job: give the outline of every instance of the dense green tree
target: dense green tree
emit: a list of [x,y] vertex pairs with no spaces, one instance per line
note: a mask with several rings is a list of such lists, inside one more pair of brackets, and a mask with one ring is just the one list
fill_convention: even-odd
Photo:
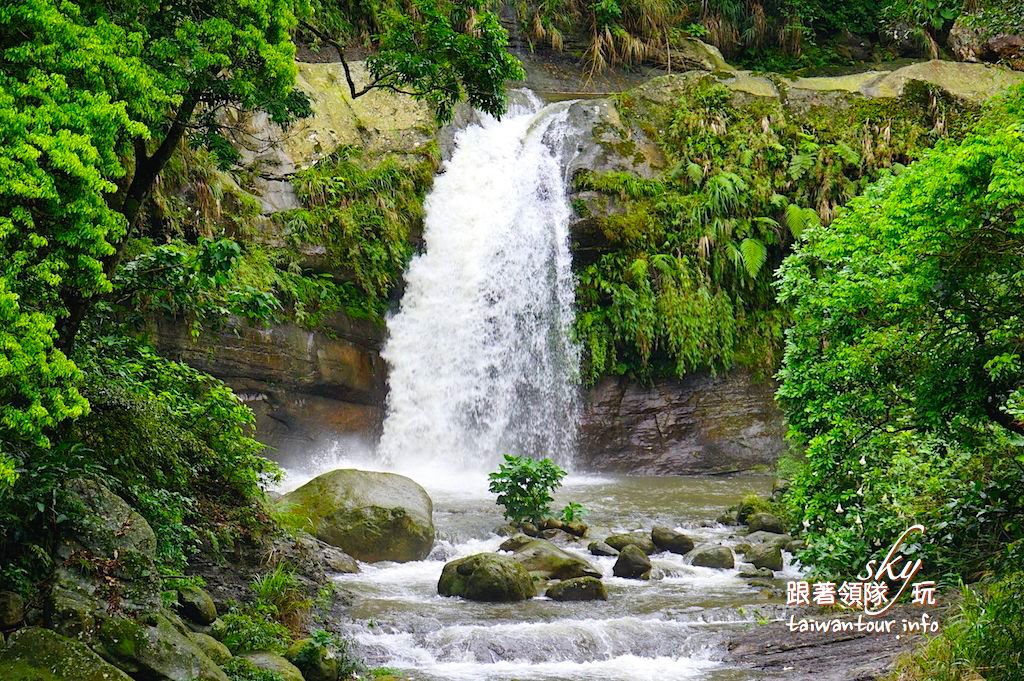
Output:
[[[831,225],[813,228],[781,269],[780,300],[790,306],[793,322],[787,339],[778,397],[788,420],[793,441],[806,449],[806,464],[791,493],[791,507],[811,534],[812,557],[829,570],[856,565],[916,513],[934,518],[937,532],[928,543],[963,555],[963,541],[1011,541],[1022,533],[1019,485],[1024,425],[1024,97],[1020,87],[993,105],[980,126],[961,143],[944,143],[899,175],[889,177],[850,204]],[[919,493],[923,506],[909,503]],[[959,513],[973,505],[979,512]]]

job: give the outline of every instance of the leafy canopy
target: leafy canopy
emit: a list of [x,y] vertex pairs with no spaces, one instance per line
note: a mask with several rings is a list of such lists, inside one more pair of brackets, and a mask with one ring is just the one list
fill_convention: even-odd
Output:
[[[792,489],[791,506],[812,534],[815,557],[829,566],[854,565],[914,513],[912,489],[934,502],[941,497],[943,480],[952,501],[936,523],[947,532],[933,539],[948,552],[965,536],[998,544],[1022,535],[1020,499],[1010,491],[1019,484],[1024,430],[1024,132],[1024,89],[1018,88],[993,105],[975,131],[959,144],[945,142],[901,174],[886,178],[851,203],[830,226],[815,226],[781,269],[780,300],[790,308],[793,324],[787,337],[778,398],[786,414],[792,440],[806,449],[806,465]],[[978,514],[958,516],[958,508],[980,506]],[[875,521],[887,515],[894,518],[888,523]]]

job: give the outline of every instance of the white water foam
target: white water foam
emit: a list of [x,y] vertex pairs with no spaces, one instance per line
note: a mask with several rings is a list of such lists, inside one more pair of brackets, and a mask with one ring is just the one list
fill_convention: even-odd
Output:
[[487,117],[457,133],[454,153],[437,178],[425,204],[425,252],[413,259],[406,273],[407,286],[399,312],[388,320],[389,337],[382,353],[389,365],[388,412],[378,450],[384,461],[429,486],[431,479],[469,471],[491,471],[503,453],[550,457],[564,465],[571,463],[577,417],[578,351],[572,340],[574,290],[568,231],[570,212],[559,151],[566,133],[568,102],[544,107],[530,94],[526,105],[515,106],[501,121]]

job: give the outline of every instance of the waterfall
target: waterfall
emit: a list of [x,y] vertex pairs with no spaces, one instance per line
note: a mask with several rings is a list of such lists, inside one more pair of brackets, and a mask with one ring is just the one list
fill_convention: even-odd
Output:
[[577,417],[578,351],[572,339],[574,292],[568,233],[570,214],[561,154],[568,127],[568,102],[543,107],[530,92],[525,103],[515,103],[501,120],[486,116],[456,134],[454,150],[425,201],[424,252],[413,258],[406,275],[406,289],[398,312],[387,320],[388,338],[382,353],[389,366],[387,414],[379,447],[383,460],[397,469],[432,469],[444,473],[492,468],[504,453],[551,457],[565,466],[571,462]]

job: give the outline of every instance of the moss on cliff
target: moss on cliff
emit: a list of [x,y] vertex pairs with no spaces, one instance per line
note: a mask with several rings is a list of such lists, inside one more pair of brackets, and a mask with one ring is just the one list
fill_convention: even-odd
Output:
[[630,173],[579,173],[574,188],[612,198],[616,210],[597,217],[598,226],[606,242],[603,255],[579,274],[577,327],[591,381],[604,374],[627,374],[643,378],[656,373],[684,374],[697,369],[722,370],[738,364],[768,374],[777,364],[786,317],[774,301],[773,272],[807,223],[831,221],[837,209],[884,172],[897,172],[943,136],[960,136],[975,116],[978,106],[953,97],[930,85],[908,83],[901,96],[874,100],[841,92],[818,97],[798,96],[782,87],[780,96],[756,96],[780,89],[769,79],[758,79],[758,88],[734,87],[734,78],[689,73],[657,79],[614,99],[623,121],[656,142],[666,161],[666,170],[648,181]]

